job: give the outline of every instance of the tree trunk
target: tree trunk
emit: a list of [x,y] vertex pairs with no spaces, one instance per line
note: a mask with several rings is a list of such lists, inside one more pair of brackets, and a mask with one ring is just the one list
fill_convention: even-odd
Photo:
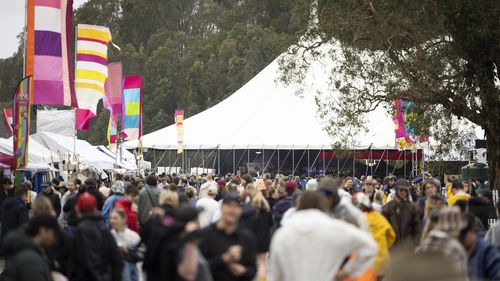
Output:
[[487,136],[487,152],[489,171],[489,175],[490,187],[493,189],[500,190],[500,140],[496,139],[497,138]]

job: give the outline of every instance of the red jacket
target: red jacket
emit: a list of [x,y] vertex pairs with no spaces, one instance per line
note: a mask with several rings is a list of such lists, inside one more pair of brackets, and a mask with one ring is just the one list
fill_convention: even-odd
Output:
[[137,212],[132,210],[132,203],[124,199],[117,201],[115,205],[115,208],[121,208],[125,211],[127,218],[127,224],[128,228],[138,233],[139,233],[139,225],[137,217]]

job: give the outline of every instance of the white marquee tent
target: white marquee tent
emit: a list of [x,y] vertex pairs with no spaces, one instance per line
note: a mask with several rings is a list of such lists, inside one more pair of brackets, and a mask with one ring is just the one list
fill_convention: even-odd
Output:
[[[33,167],[38,169],[45,168],[51,168],[46,164],[52,163],[56,163],[61,161],[60,157],[55,153],[52,152],[48,149],[36,141],[34,138],[30,137],[29,141],[28,156],[28,168]],[[13,154],[13,141],[12,137],[7,139],[0,138],[0,153],[12,156]]]
[[79,158],[80,162],[85,162],[94,167],[100,169],[113,169],[115,161],[96,147],[83,140],[76,140],[75,144],[73,137],[64,136],[49,132],[40,132],[32,135],[32,138],[47,148],[61,155],[73,153],[73,148]]
[[[278,81],[279,73],[279,58],[271,63],[241,88],[229,97],[218,104],[202,112],[184,120],[184,149],[327,149],[331,148],[332,139],[323,128],[321,121],[317,116],[318,109],[314,99],[316,92],[328,90],[328,68],[323,65],[321,61],[317,61],[312,64],[301,87],[303,91],[300,98],[296,92],[297,88],[293,85],[287,87]],[[391,117],[387,115],[384,109],[380,107],[364,116],[369,132],[359,131],[356,140],[360,140],[356,148],[361,149],[371,147],[375,149],[381,149],[394,148],[394,125]],[[177,149],[177,136],[175,124],[142,136],[142,147],[158,149]],[[128,149],[138,147],[138,141],[127,141],[124,146]]]

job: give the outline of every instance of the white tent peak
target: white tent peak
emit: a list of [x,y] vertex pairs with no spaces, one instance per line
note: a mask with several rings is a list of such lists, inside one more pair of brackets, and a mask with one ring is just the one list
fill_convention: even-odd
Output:
[[[190,149],[306,149],[330,149],[332,144],[340,140],[334,140],[324,129],[322,122],[318,117],[318,107],[315,101],[318,92],[333,90],[328,86],[332,59],[325,55],[314,58],[304,77],[303,82],[299,85],[293,83],[285,85],[279,81],[280,75],[279,56],[246,84],[226,99],[204,111],[184,120],[184,149]],[[356,148],[394,148],[394,128],[393,121],[381,106],[366,115],[366,126],[370,130],[359,130],[356,137],[357,143]],[[177,149],[177,136],[175,124],[169,126],[143,136],[142,141],[143,147],[161,149]],[[138,141],[129,141],[124,143],[126,148],[134,148],[138,146]]]

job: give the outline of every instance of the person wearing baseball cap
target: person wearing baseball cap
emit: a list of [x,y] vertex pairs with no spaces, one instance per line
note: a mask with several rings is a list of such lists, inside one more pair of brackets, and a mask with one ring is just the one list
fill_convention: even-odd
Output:
[[71,261],[75,266],[69,277],[70,280],[96,280],[96,276],[108,276],[108,280],[121,280],[123,264],[120,252],[114,238],[108,229],[103,226],[103,218],[98,210],[97,201],[94,195],[86,192],[78,196],[76,203],[76,209],[80,219],[74,234],[74,240]]
[[382,213],[391,224],[396,233],[396,245],[400,245],[406,242],[415,248],[419,243],[420,237],[420,215],[418,206],[414,203],[409,201],[409,191],[411,184],[406,180],[403,179],[398,181],[395,186],[396,191],[395,199],[383,206]]
[[220,207],[219,203],[215,199],[218,192],[218,185],[209,185],[206,189],[206,197],[202,198],[197,201],[196,206],[197,207],[203,208],[203,212],[200,213],[199,218],[200,227],[204,228],[211,224],[215,214]]

